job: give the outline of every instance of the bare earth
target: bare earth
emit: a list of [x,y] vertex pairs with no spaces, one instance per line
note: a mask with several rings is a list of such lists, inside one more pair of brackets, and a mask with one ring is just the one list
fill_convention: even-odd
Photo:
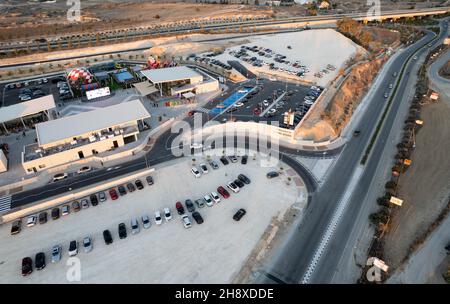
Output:
[[390,230],[386,236],[385,251],[387,262],[393,268],[398,267],[407,256],[411,243],[425,231],[430,224],[434,222],[441,211],[447,204],[450,191],[450,160],[448,153],[450,146],[450,138],[447,133],[450,128],[450,108],[448,103],[441,101],[434,104],[423,106],[422,115],[425,124],[416,139],[416,149],[412,157],[412,166],[400,181],[400,193],[405,202],[404,206],[394,215]]

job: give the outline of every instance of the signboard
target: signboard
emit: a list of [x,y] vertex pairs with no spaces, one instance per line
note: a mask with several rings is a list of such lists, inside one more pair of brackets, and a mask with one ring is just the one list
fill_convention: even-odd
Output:
[[103,87],[105,88],[101,88],[89,91],[86,91],[86,95],[88,100],[91,100],[96,98],[108,96],[110,95],[110,91],[109,87]]
[[402,206],[403,202],[404,201],[400,199],[393,196],[391,196],[390,202],[393,204],[400,206]]

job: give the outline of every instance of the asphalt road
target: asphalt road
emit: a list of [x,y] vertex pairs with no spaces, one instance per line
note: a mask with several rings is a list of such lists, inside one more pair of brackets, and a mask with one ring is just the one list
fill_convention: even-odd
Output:
[[[385,77],[377,89],[357,128],[361,131],[361,135],[351,140],[347,143],[335,165],[322,186],[312,195],[312,201],[307,210],[303,221],[297,229],[298,233],[293,234],[285,247],[281,251],[271,268],[267,270],[268,275],[262,274],[258,281],[266,283],[275,283],[279,281],[290,283],[300,283],[304,277],[322,240],[335,212],[337,204],[344,195],[350,179],[358,166],[375,127],[384,108],[386,101],[383,95],[388,89],[389,84],[395,82],[392,76],[394,72],[400,73],[402,67],[410,55],[427,44],[434,38],[434,34],[428,33],[423,39],[411,46],[396,58]],[[412,65],[408,65],[398,87],[397,97],[393,101],[388,115],[383,125],[360,180],[357,184],[348,206],[327,246],[321,255],[308,282],[309,283],[328,283],[332,278],[355,222],[367,190],[370,186],[375,171],[380,161],[381,152],[386,144],[385,140],[395,119],[406,84],[409,80],[409,75]],[[428,51],[426,46],[420,53]]]

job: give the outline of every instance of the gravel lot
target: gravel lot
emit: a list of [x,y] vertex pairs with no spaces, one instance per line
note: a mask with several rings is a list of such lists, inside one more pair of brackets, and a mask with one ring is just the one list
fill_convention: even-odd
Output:
[[[23,228],[21,233],[15,236],[10,236],[10,223],[0,227],[0,283],[67,283],[66,277],[69,241],[76,239],[81,243],[84,236],[89,235],[93,238],[94,250],[89,253],[79,252],[77,256],[81,262],[81,283],[229,283],[242,267],[251,251],[258,242],[273,217],[282,215],[305,189],[296,187],[293,183],[287,185],[284,176],[269,181],[264,175],[272,168],[262,168],[250,157],[247,165],[235,164],[224,166],[220,163],[220,168],[197,179],[189,172],[192,161],[186,158],[172,162],[168,167],[157,168],[154,174],[155,184],[121,197],[116,201],[109,200],[96,206],[32,228]],[[184,229],[174,207],[176,201],[183,201],[188,198],[194,200],[235,178],[241,173],[245,174],[253,181],[238,193],[212,207],[206,207],[199,210],[205,221],[202,225],[193,224],[192,229]],[[33,257],[38,251],[45,251],[47,260],[47,267],[40,271],[34,270],[30,276],[21,278],[20,271],[21,259],[26,256]],[[139,217],[145,213],[152,217],[152,227],[147,230],[141,228],[141,233],[132,236],[128,225],[132,217]],[[173,219],[158,226],[154,223],[154,210],[161,210],[167,206],[171,208]],[[63,248],[63,256],[61,261],[55,264],[50,263],[50,249],[55,244],[61,244]],[[127,223],[128,238],[120,240],[117,233],[117,225],[121,222]],[[105,246],[101,232],[105,229],[110,229],[114,240],[113,244]],[[245,208],[247,213],[240,222],[232,221],[232,215],[240,208]]]

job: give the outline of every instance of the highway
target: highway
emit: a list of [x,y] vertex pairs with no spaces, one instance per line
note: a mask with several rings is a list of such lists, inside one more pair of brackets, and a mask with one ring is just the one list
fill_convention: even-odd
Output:
[[[291,17],[254,20],[233,20],[225,22],[221,21],[193,22],[188,22],[182,25],[174,23],[161,26],[154,26],[145,28],[113,30],[113,31],[91,32],[87,34],[82,34],[81,37],[72,36],[62,37],[55,37],[49,40],[50,49],[65,48],[69,45],[69,39],[73,39],[71,43],[73,48],[75,44],[78,48],[86,47],[91,43],[95,43],[98,34],[99,41],[116,43],[129,41],[129,39],[143,39],[154,38],[158,35],[174,35],[200,33],[205,31],[242,29],[250,27],[272,26],[281,25],[292,23],[310,23],[327,21],[334,22],[344,17],[348,17],[362,20],[367,18],[367,13],[353,13],[349,14],[342,14],[311,16]],[[443,13],[449,11],[450,7],[440,7],[418,10],[405,10],[381,11],[381,18],[398,18],[408,16],[419,16]],[[26,42],[1,44],[0,53],[6,54],[10,52],[43,50],[48,52],[48,46],[47,41],[43,42],[30,41]]]
[[[356,129],[361,130],[361,135],[351,140],[347,143],[334,167],[321,187],[313,194],[311,203],[300,226],[295,228],[298,232],[291,235],[289,240],[277,255],[278,257],[270,268],[265,271],[270,275],[262,274],[258,281],[265,283],[283,282],[288,283],[329,283],[338,266],[342,253],[353,230],[358,220],[367,221],[367,219],[358,219],[359,210],[364,207],[362,203],[371,184],[374,173],[380,162],[385,160],[379,159],[386,144],[385,138],[388,136],[400,105],[400,101],[410,77],[412,64],[407,65],[404,76],[400,80],[397,93],[367,162],[360,177],[351,189],[347,189],[355,172],[362,169],[360,161],[386,103],[383,97],[390,83],[394,82],[393,72],[397,72],[400,77],[400,71],[412,54],[419,50],[418,56],[429,50],[427,46],[435,37],[434,33],[429,32],[420,41],[409,47],[396,58],[375,94]],[[348,200],[343,213],[339,215],[337,225],[334,220],[343,198]],[[442,31],[438,39],[443,39],[447,32]]]

